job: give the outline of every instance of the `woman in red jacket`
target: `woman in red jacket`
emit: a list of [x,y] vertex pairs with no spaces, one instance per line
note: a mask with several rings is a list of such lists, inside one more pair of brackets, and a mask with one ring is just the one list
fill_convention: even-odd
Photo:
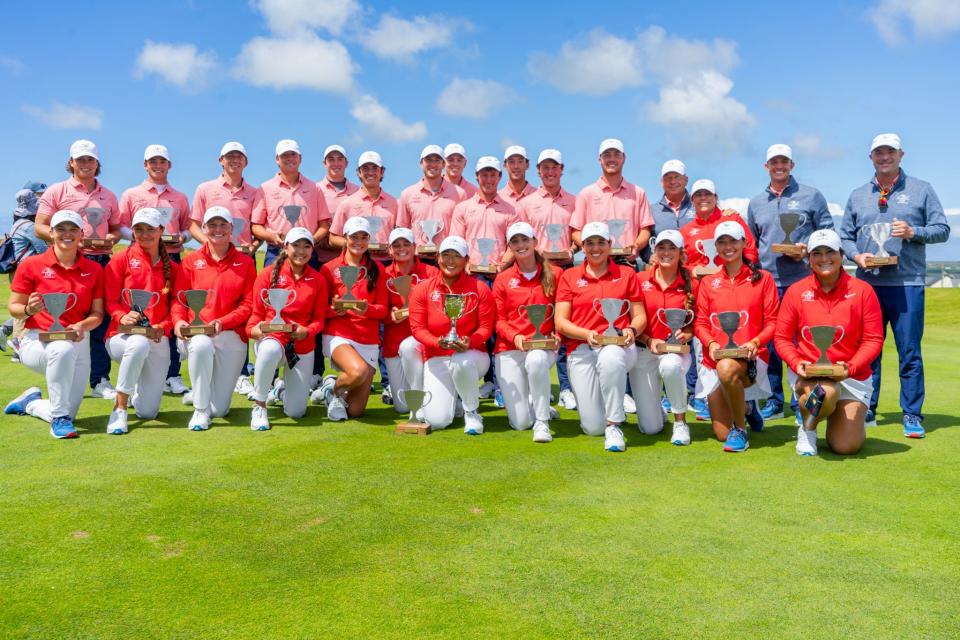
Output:
[[[798,430],[796,450],[799,455],[812,456],[817,455],[817,423],[826,420],[826,441],[833,452],[847,456],[858,452],[865,441],[865,418],[872,392],[871,363],[880,353],[884,341],[881,311],[876,294],[869,284],[849,276],[843,270],[839,235],[831,229],[814,231],[807,244],[812,274],[791,286],[785,294],[776,323],[775,346],[790,368],[788,375],[797,395],[803,421]],[[837,376],[825,377],[811,375],[807,368],[819,359],[820,349],[812,343],[810,327],[827,326],[837,328],[826,354],[829,362],[841,366]],[[822,404],[814,416],[806,407],[807,400],[815,388]]]
[[[715,436],[724,442],[724,451],[737,452],[747,450],[749,443],[744,427],[747,421],[753,430],[762,430],[764,424],[754,401],[771,395],[766,374],[768,355],[767,346],[773,335],[779,301],[776,287],[771,275],[745,256],[746,232],[740,223],[727,220],[716,226],[714,238],[723,267],[719,273],[704,278],[700,283],[695,310],[695,334],[703,346],[702,366],[699,370],[697,396],[708,400]],[[719,312],[739,313],[733,339],[735,345],[746,350],[744,358],[719,358],[718,351],[726,347],[730,339],[720,327]]]
[[[293,418],[302,417],[306,412],[308,392],[313,373],[315,337],[323,328],[329,299],[327,285],[321,274],[308,264],[314,254],[313,235],[304,227],[293,227],[285,236],[283,249],[276,261],[257,276],[253,288],[253,311],[246,325],[247,334],[256,341],[254,347],[256,359],[251,427],[255,431],[265,431],[270,429],[266,405],[267,396],[272,386],[274,374],[281,362],[285,361],[283,408],[286,415]],[[280,312],[280,323],[292,325],[292,331],[264,333],[260,326],[262,322],[275,323],[275,309],[267,306],[268,290],[283,289],[290,291],[280,299],[286,301]]]
[[[698,283],[684,265],[684,239],[677,229],[666,229],[650,242],[654,249],[651,261],[653,268],[638,274],[648,322],[645,330],[638,338],[637,364],[631,371],[631,385],[637,408],[638,424],[642,432],[649,434],[659,433],[663,427],[663,415],[660,403],[660,388],[664,388],[674,415],[672,443],[679,446],[690,444],[690,431],[685,419],[687,400],[686,374],[692,362],[689,350],[693,335],[693,310]],[[674,332],[664,323],[667,308],[682,316],[685,310],[687,323]],[[678,345],[687,345],[688,353],[670,353],[660,351],[672,334]]]
[[232,243],[233,224],[231,212],[223,206],[208,208],[203,217],[202,231],[207,240],[200,250],[189,254],[182,264],[176,287],[178,291],[207,290],[206,303],[200,313],[201,323],[214,326],[214,335],[183,336],[183,331],[194,320],[192,311],[184,305],[180,294],[173,308],[174,330],[181,355],[187,358],[191,382],[194,412],[188,424],[189,430],[200,431],[209,429],[211,417],[223,417],[228,413],[235,380],[239,375],[247,355],[247,338],[245,324],[253,309],[253,285],[257,274],[253,258],[236,250]]
[[[515,262],[497,275],[492,289],[496,307],[496,324],[495,367],[510,426],[521,431],[533,426],[533,442],[544,443],[552,441],[549,423],[551,417],[550,396],[550,371],[556,361],[559,341],[555,336],[550,349],[527,349],[522,342],[530,338],[536,329],[548,337],[554,333],[552,314],[557,286],[562,270],[546,261],[537,250],[538,244],[533,227],[525,222],[516,222],[506,232],[508,247],[515,257]],[[551,305],[549,316],[541,326],[533,327],[523,307],[533,304]]]
[[[490,366],[485,346],[493,331],[495,309],[492,295],[488,286],[465,272],[468,258],[468,244],[462,237],[450,235],[439,246],[438,274],[418,284],[410,297],[410,324],[413,335],[422,346],[424,357],[424,389],[429,395],[423,410],[425,421],[434,429],[445,429],[454,419],[457,396],[462,400],[465,423],[464,432],[469,435],[483,434],[483,421],[479,414],[479,380]],[[464,295],[462,314],[455,322],[456,340],[448,340],[452,322],[444,310],[459,298],[448,301],[445,294]]]
[[[175,298],[174,286],[179,276],[179,266],[172,261],[160,239],[163,229],[163,216],[154,208],[143,208],[134,213],[132,224],[134,241],[129,248],[114,255],[107,267],[105,280],[106,308],[111,320],[107,333],[107,350],[113,360],[119,362],[116,400],[107,425],[107,433],[118,435],[128,433],[127,406],[131,394],[137,417],[151,419],[157,416],[170,359],[169,343],[173,322],[170,316],[171,303]],[[152,335],[125,332],[121,329],[139,326],[150,327]],[[147,291],[149,296],[144,308],[140,307],[134,290]]]
[[[363,416],[379,357],[379,324],[387,315],[388,291],[382,269],[371,256],[368,247],[370,239],[370,225],[367,218],[358,216],[347,220],[343,227],[343,236],[346,244],[340,256],[324,264],[321,272],[332,297],[322,338],[323,352],[340,372],[338,376],[327,376],[321,386],[327,405],[327,415],[330,420],[339,421]],[[348,291],[341,272],[344,267],[355,267],[363,270]],[[349,296],[362,303],[362,307],[349,310],[337,309],[333,303]]]
[[[746,223],[735,210],[721,210],[718,206],[718,195],[713,180],[702,179],[695,181],[691,189],[691,201],[695,209],[696,217],[680,229],[684,239],[687,268],[692,271],[697,267],[704,267],[708,265],[708,260],[703,248],[703,244],[714,242],[715,228],[723,221],[733,221],[742,227],[745,241],[743,255],[752,262],[758,262],[758,252],[755,240]],[[713,260],[715,265],[723,264],[719,256]]]

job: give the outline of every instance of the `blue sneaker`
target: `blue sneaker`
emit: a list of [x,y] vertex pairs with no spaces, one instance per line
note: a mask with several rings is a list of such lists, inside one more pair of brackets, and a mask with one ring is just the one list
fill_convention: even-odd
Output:
[[701,398],[693,398],[689,403],[689,408],[695,412],[697,420],[704,421],[709,421],[711,417],[707,401]]
[[921,420],[917,415],[905,414],[903,424],[905,437],[910,438],[921,439],[925,437],[925,430],[922,425]]
[[68,416],[54,417],[51,424],[50,434],[55,438],[64,439],[76,438],[77,434],[72,421]]
[[661,406],[664,414],[668,415],[672,412],[672,408],[671,404],[669,400],[666,396],[663,396],[661,400]]
[[746,431],[734,425],[729,432],[726,440],[724,444],[723,450],[727,452],[740,452],[744,451],[749,447],[749,443]]
[[784,410],[783,405],[775,401],[767,401],[760,412],[760,416],[765,420],[771,420],[782,419],[784,416]]
[[494,402],[497,407],[503,409],[505,405],[502,393],[499,388],[495,391],[494,398]]
[[803,426],[803,420],[802,415],[799,409],[798,408],[795,412],[795,425],[799,428]]
[[865,420],[865,427],[876,427],[877,423],[875,411],[870,410],[868,409],[866,413]]
[[747,423],[751,431],[758,432],[762,432],[764,428],[764,419],[759,409],[758,409],[756,401],[750,401],[745,404],[747,409],[745,417]]
[[29,403],[35,400],[39,400],[42,396],[40,388],[35,386],[27,389],[7,404],[3,413],[10,415],[24,415],[26,412],[26,408]]

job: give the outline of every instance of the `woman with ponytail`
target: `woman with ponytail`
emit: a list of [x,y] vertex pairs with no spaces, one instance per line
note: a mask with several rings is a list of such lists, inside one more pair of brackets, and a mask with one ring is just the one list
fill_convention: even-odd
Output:
[[[550,395],[550,371],[556,361],[559,340],[555,336],[552,314],[540,327],[533,327],[524,309],[525,305],[540,304],[555,305],[556,285],[563,270],[548,263],[537,250],[537,240],[533,227],[525,222],[516,222],[507,229],[506,238],[509,249],[515,257],[515,262],[497,275],[493,287],[493,295],[496,307],[496,344],[494,349],[496,373],[500,386],[510,426],[518,431],[533,427],[533,442],[544,443],[552,441],[549,423],[551,418]],[[523,343],[538,329],[546,336],[554,335],[552,349],[528,349]]]
[[[107,333],[107,349],[111,358],[119,363],[115,405],[108,422],[106,433],[120,435],[128,432],[127,408],[132,394],[136,415],[142,419],[151,419],[157,416],[170,356],[169,341],[172,330],[171,303],[175,298],[174,284],[179,276],[179,266],[173,263],[160,239],[163,228],[163,216],[155,208],[142,208],[135,213],[132,220],[133,242],[129,248],[114,255],[106,269],[105,282],[106,308],[111,320]],[[146,309],[138,307],[130,294],[132,290],[145,290],[152,294]],[[123,327],[150,326],[154,334],[125,333]]]
[[[770,396],[767,368],[769,356],[767,346],[774,334],[779,302],[777,288],[771,275],[745,256],[746,234],[742,224],[727,219],[716,226],[714,239],[723,268],[716,274],[704,277],[699,288],[695,309],[694,331],[703,346],[702,365],[699,372],[697,397],[706,397],[710,408],[714,432],[718,439],[725,442],[724,451],[743,452],[749,445],[745,428],[747,422],[754,431],[763,430],[763,421],[755,401]],[[733,312],[738,315],[737,329],[733,335],[734,345],[747,351],[744,358],[720,358],[720,350],[725,348],[730,338],[720,327],[719,313]]]
[[[697,267],[708,267],[708,259],[703,249],[703,244],[713,242],[715,228],[722,222],[732,221],[743,227],[745,243],[743,254],[751,262],[758,262],[758,253],[755,240],[746,223],[739,214],[732,210],[721,210],[718,206],[718,196],[714,181],[707,179],[696,180],[691,189],[691,200],[695,210],[695,218],[680,229],[684,240],[687,268],[693,270]],[[715,266],[721,264],[719,256],[713,260]]]

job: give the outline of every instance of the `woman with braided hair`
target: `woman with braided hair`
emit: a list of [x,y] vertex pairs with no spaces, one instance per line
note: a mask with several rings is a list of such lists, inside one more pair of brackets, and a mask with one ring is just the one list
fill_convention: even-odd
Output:
[[[117,383],[115,405],[108,422],[107,433],[117,435],[125,434],[128,430],[127,410],[131,394],[137,416],[143,419],[153,419],[158,412],[170,356],[168,341],[172,332],[171,303],[175,298],[174,284],[179,276],[179,266],[173,263],[160,239],[163,228],[163,216],[155,208],[142,208],[132,218],[133,242],[129,248],[114,255],[106,269],[105,283],[106,309],[111,319],[107,334],[107,349],[112,359],[120,364]],[[152,294],[145,308],[139,307],[131,294],[132,290],[143,290]],[[149,326],[153,331],[152,335],[124,332],[122,327]]]

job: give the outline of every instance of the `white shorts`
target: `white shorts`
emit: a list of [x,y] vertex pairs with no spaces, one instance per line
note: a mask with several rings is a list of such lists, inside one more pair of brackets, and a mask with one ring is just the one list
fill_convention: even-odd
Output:
[[[865,380],[860,380],[849,378],[839,381],[839,400],[857,401],[869,408],[869,404],[873,391],[873,385],[872,376],[867,376]],[[799,377],[793,370],[788,368],[787,373],[788,380],[790,387],[796,391],[796,387]]]
[[375,370],[377,370],[380,350],[378,344],[363,344],[344,337],[323,334],[322,340],[322,347],[324,356],[331,359],[331,364],[335,369],[336,367],[332,360],[332,352],[342,345],[351,345],[364,361]]
[[[767,398],[772,395],[767,374],[768,364],[758,357],[755,362],[757,366],[756,378],[754,384],[744,389],[744,397],[746,401],[760,400]],[[696,388],[695,397],[705,399],[720,386],[719,377],[715,368],[708,367],[701,362],[698,366],[698,378]]]

